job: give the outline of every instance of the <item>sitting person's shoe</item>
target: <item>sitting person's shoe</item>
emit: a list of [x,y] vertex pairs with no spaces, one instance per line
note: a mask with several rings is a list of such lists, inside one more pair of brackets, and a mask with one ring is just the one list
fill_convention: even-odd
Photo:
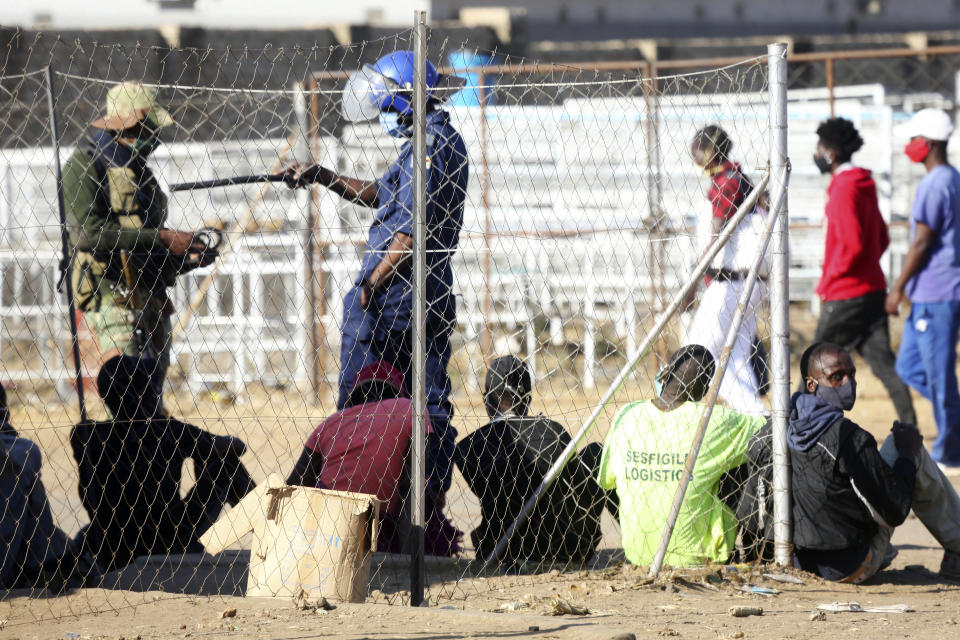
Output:
[[448,557],[456,557],[462,552],[462,546],[463,532],[456,528],[437,504],[428,499],[424,538],[424,551],[426,555]]
[[103,576],[103,572],[90,555],[85,552],[77,554],[69,553],[62,557],[48,560],[41,565],[39,581],[50,593],[61,594],[75,589],[94,586],[98,585]]
[[939,573],[941,576],[955,580],[960,580],[960,553],[953,552],[945,550]]

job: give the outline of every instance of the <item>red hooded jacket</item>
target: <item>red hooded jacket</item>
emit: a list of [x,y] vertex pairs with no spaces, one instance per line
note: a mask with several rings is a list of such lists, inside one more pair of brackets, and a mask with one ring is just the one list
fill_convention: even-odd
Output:
[[879,210],[875,183],[870,171],[856,166],[834,174],[827,191],[828,195],[825,211],[827,225],[822,276],[815,291],[823,301],[839,300],[859,297],[869,293],[886,290],[886,282],[879,260],[889,244],[888,228]]

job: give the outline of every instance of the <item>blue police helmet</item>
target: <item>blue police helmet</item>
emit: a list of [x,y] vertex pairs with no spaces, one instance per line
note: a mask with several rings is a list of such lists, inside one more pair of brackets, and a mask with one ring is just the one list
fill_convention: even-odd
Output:
[[[414,77],[414,52],[405,50],[394,52],[382,57],[373,64],[366,64],[359,71],[352,73],[345,86],[342,101],[343,116],[348,120],[354,122],[366,121],[377,117],[381,112],[390,110],[405,115],[413,113],[412,96]],[[439,99],[441,92],[448,89],[454,91],[462,87],[465,79],[455,76],[440,75],[432,63],[426,60],[426,80],[428,99]]]
[[[382,112],[391,108],[401,114],[412,114],[412,92],[414,80],[414,53],[410,51],[397,51],[381,58],[372,66],[378,72],[395,83],[396,90],[387,94],[381,94],[377,96],[377,104]],[[430,62],[426,60],[426,84],[428,91],[428,96],[433,92],[429,91],[437,86],[438,76],[436,69]]]

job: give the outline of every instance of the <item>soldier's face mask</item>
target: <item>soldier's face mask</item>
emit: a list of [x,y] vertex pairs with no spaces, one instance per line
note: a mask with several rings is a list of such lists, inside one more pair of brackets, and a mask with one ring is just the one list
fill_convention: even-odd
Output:
[[121,136],[118,141],[126,146],[136,155],[142,157],[146,157],[156,149],[162,142],[160,135],[160,129],[158,125],[148,118],[138,126],[128,131],[131,135]]
[[154,135],[146,138],[140,137],[134,138],[131,147],[135,153],[143,157],[147,156],[155,150],[162,143],[158,135]]

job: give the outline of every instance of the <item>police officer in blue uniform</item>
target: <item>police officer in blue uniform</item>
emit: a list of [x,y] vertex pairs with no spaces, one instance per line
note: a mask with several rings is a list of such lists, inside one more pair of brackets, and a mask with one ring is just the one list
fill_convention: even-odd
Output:
[[[345,87],[342,106],[345,119],[356,122],[378,118],[387,134],[406,139],[395,162],[380,179],[368,181],[342,176],[321,165],[295,165],[285,169],[286,182],[294,188],[318,183],[351,202],[378,209],[370,228],[360,273],[344,300],[338,409],[343,408],[357,371],[374,362],[385,359],[404,373],[405,384],[410,387],[413,337],[412,312],[413,293],[412,272],[414,174],[412,153],[414,57],[411,51],[396,51],[353,73]],[[439,75],[432,64],[426,63],[427,106],[426,123],[427,168],[426,243],[426,397],[432,428],[427,445],[427,491],[433,503],[442,508],[449,484],[456,431],[450,424],[453,411],[449,398],[451,387],[447,369],[450,356],[450,337],[457,321],[451,261],[458,245],[469,173],[466,145],[441,106],[443,92],[456,86],[458,78]]]

